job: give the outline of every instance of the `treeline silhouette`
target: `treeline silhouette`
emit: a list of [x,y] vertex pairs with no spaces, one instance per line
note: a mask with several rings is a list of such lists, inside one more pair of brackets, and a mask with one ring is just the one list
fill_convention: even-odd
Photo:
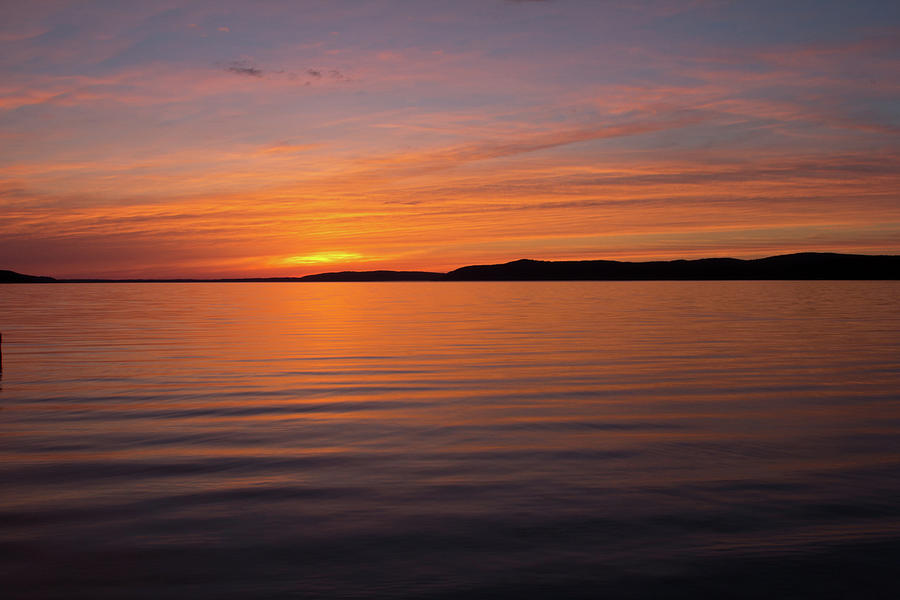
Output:
[[528,281],[573,280],[832,280],[900,279],[900,256],[827,253],[797,253],[750,260],[728,258],[635,262],[603,260],[551,261],[523,259],[501,264],[465,266],[446,273],[417,271],[393,271],[387,270],[330,272],[298,277],[209,279],[58,279],[25,275],[7,270],[0,270],[0,283],[11,283],[159,282],[292,282],[393,281],[497,281],[524,280]]

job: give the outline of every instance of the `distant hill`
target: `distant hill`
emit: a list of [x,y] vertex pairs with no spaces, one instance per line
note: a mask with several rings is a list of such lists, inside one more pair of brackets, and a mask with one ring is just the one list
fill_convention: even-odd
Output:
[[803,280],[848,279],[852,280],[871,279],[900,279],[900,256],[879,256],[824,253],[799,253],[752,260],[725,258],[639,262],[625,262],[601,260],[571,261],[555,261],[519,260],[503,264],[466,266],[447,273],[443,279],[457,281],[510,280],[719,280],[790,279]]
[[51,277],[26,275],[9,270],[0,270],[0,283],[50,283],[58,281]]
[[337,282],[350,281],[428,281],[439,280],[445,276],[445,273],[413,271],[399,271],[378,270],[374,271],[350,271],[323,273],[311,275],[299,278],[299,281]]
[[501,264],[465,266],[446,273],[415,271],[393,271],[387,270],[330,272],[298,277],[217,279],[132,279],[124,280],[78,279],[60,280],[49,277],[30,276],[0,269],[0,283],[53,283],[196,282],[340,282],[546,280],[840,280],[900,280],[900,256],[826,253],[798,253],[751,260],[729,258],[636,262],[601,260],[563,261],[547,261],[523,259]]

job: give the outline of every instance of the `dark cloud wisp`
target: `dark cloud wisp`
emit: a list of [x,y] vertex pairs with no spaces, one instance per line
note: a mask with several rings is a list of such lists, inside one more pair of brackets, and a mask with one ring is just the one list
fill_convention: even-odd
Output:
[[240,75],[262,78],[265,72],[261,69],[243,61],[232,61],[226,65],[226,71]]
[[225,71],[238,75],[259,78],[272,78],[277,79],[282,78],[305,81],[305,86],[313,82],[319,82],[327,79],[335,81],[350,81],[349,77],[337,69],[307,68],[300,72],[288,71],[282,68],[277,70],[261,68],[248,60],[242,59],[219,64]]

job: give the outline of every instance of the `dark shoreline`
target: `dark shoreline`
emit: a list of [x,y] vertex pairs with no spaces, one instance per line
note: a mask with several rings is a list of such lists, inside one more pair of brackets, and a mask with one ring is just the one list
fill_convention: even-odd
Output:
[[67,279],[26,275],[10,271],[0,271],[0,283],[213,283],[322,282],[464,281],[699,281],[756,280],[900,280],[900,255],[866,255],[827,253],[797,253],[750,260],[727,258],[710,258],[687,260],[632,262],[600,260],[568,261],[546,261],[523,259],[502,264],[465,266],[446,273],[415,271],[390,271],[386,270],[329,272],[297,277],[241,278],[149,278],[111,279],[89,278]]

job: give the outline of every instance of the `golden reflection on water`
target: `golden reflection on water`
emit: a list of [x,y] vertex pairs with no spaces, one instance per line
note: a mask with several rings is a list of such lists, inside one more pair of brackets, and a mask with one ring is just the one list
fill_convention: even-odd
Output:
[[[884,474],[900,469],[900,319],[898,282],[436,282],[432,283],[194,284],[7,286],[3,293],[4,372],[0,416],[3,533],[31,548],[63,548],[41,568],[60,568],[89,596],[90,577],[67,571],[66,547],[95,556],[141,552],[147,542],[176,553],[204,542],[230,565],[253,549],[288,569],[270,573],[264,561],[247,566],[246,586],[263,576],[292,591],[308,589],[307,564],[296,551],[338,539],[364,556],[328,562],[333,596],[377,584],[407,585],[424,563],[444,565],[442,590],[478,589],[493,577],[527,579],[565,556],[596,571],[652,573],[677,556],[679,572],[703,571],[717,554],[810,556],[817,546],[893,539],[900,526],[900,483]],[[603,578],[575,569],[559,577],[592,586]],[[365,550],[378,536],[390,536],[386,554]],[[478,548],[493,548],[506,557],[502,563],[485,561]],[[150,569],[181,570],[179,563],[159,557]],[[354,567],[363,558],[381,566],[377,576]],[[29,568],[22,566],[17,586],[29,583]],[[148,565],[128,565],[145,575]]]

